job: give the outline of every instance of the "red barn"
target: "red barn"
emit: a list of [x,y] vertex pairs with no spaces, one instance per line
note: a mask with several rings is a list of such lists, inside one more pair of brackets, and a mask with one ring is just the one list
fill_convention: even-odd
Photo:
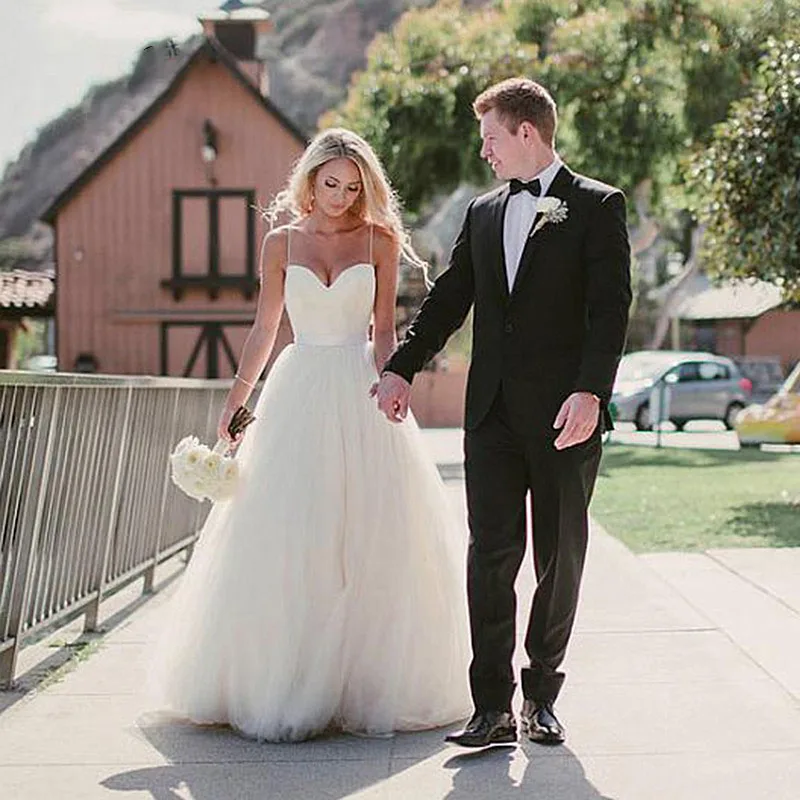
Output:
[[[306,143],[305,135],[268,99],[268,82],[263,59],[271,27],[268,13],[230,0],[220,10],[202,18],[204,37],[161,93],[52,203],[42,217],[54,227],[57,284],[56,345],[59,370],[82,369],[121,374],[146,374],[222,378],[231,376],[256,306],[258,245],[264,229],[256,206],[268,204],[283,184]],[[292,337],[284,323],[276,351]]]

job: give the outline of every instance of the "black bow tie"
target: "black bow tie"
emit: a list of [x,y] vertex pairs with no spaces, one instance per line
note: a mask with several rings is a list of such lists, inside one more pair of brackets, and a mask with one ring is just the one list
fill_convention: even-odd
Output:
[[539,179],[534,179],[528,182],[524,182],[515,178],[510,181],[509,189],[511,196],[523,191],[527,191],[535,197],[539,197],[541,194],[541,184]]

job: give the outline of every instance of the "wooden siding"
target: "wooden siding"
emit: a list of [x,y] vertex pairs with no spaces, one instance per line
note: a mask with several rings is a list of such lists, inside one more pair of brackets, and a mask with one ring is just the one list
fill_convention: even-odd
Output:
[[757,319],[747,333],[746,340],[746,355],[775,355],[781,358],[784,368],[788,372],[800,359],[800,310],[773,310],[766,313]]
[[[93,352],[103,373],[159,374],[161,322],[173,320],[252,320],[256,300],[245,301],[240,290],[224,289],[215,301],[204,290],[188,289],[178,302],[160,282],[172,276],[172,238],[173,190],[213,188],[201,157],[204,121],[209,118],[217,129],[218,157],[212,169],[217,189],[254,189],[258,202],[267,204],[283,184],[303,145],[247,92],[226,67],[206,57],[198,60],[149,124],[123,146],[59,212],[57,222],[58,299],[57,304],[59,369],[72,370],[79,352]],[[245,238],[242,205],[227,198],[219,200],[220,274],[244,273]],[[182,241],[184,249],[183,270],[188,274],[206,273],[208,260],[208,212],[201,200],[184,201]],[[242,337],[240,327],[231,331],[237,357]],[[256,224],[256,253],[265,226]],[[280,336],[281,346],[291,337],[285,323]],[[180,365],[170,365],[170,374],[181,374]],[[221,377],[230,374],[226,364],[221,362]],[[185,349],[182,337],[175,351]]]
[[716,351],[723,355],[734,356],[776,356],[780,358],[784,369],[787,373],[800,359],[800,310],[771,310],[754,320],[723,320],[716,323]]

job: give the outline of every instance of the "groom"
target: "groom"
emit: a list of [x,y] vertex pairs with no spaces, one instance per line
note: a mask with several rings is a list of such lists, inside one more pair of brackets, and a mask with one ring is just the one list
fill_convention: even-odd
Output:
[[564,731],[553,710],[565,674],[559,671],[573,626],[587,543],[587,512],[601,455],[601,431],[612,426],[607,406],[626,335],[630,300],[630,253],[624,195],[615,188],[573,173],[555,153],[556,105],[547,91],[533,80],[514,78],[488,88],[472,104],[480,122],[481,152],[499,178],[510,182],[471,201],[445,271],[436,281],[404,339],[385,366],[375,391],[380,409],[395,423],[406,417],[412,378],[444,344],[474,306],[473,351],[467,390],[465,420],[465,465],[469,523],[468,590],[473,657],[469,674],[475,712],[464,730],[446,739],[469,748],[517,741],[516,723],[511,707],[515,684],[512,662],[515,643],[516,579],[526,547],[526,497],[531,493],[533,559],[537,583],[524,642],[530,665],[522,670],[522,727],[532,741],[549,744],[563,743]]

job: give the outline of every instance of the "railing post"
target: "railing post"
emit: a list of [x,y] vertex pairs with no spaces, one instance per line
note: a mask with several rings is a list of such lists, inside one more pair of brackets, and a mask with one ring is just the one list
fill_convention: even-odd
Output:
[[[152,559],[152,565],[144,574],[143,594],[151,594],[154,590],[155,572],[159,562],[160,545],[162,540],[167,492],[170,479],[170,465],[168,461],[165,465],[164,478],[162,484],[159,513],[155,543]],[[174,438],[179,409],[181,390],[176,389],[172,415],[169,431],[171,443]]]
[[117,514],[121,490],[121,485],[124,461],[127,450],[129,431],[130,414],[133,396],[133,387],[128,386],[126,394],[125,408],[121,430],[121,437],[110,506],[108,522],[104,545],[103,556],[98,565],[98,571],[94,578],[94,584],[96,588],[96,597],[87,607],[85,617],[84,632],[93,632],[97,631],[99,616],[99,608],[103,598],[103,591],[108,568],[108,561],[110,557],[111,544],[117,524]]
[[[0,689],[10,689],[13,683],[22,630],[26,615],[35,558],[35,550],[40,530],[45,500],[49,486],[53,436],[57,426],[61,394],[60,387],[56,387],[45,449],[42,471],[42,480],[38,487],[38,495],[34,519],[27,535],[23,525],[23,534],[19,544],[19,554],[14,568],[17,576],[22,575],[22,581],[16,580],[9,603],[9,631],[13,644],[0,654]],[[34,451],[33,463],[37,458]],[[33,489],[30,483],[28,493]],[[42,409],[38,412],[44,415]]]

